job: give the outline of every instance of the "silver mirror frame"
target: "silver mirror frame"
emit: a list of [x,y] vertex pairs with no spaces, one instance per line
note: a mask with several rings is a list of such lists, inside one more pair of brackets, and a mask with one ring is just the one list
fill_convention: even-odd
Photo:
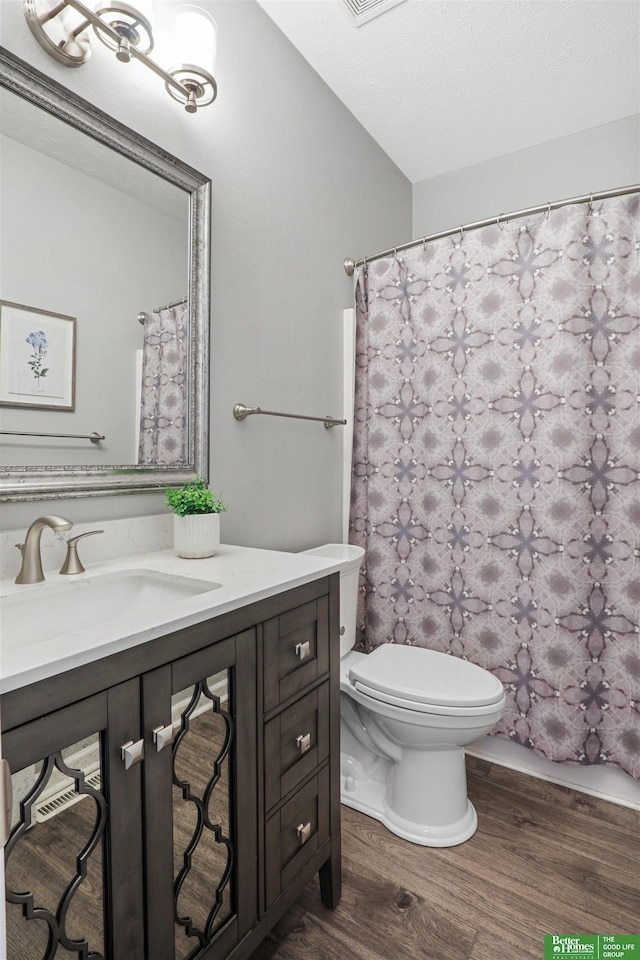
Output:
[[8,502],[94,496],[162,490],[168,485],[180,485],[198,475],[208,478],[209,460],[209,329],[211,198],[212,181],[0,46],[0,85],[187,192],[190,197],[189,281],[188,286],[190,327],[187,466],[150,467],[133,465],[97,466],[30,466],[0,467],[0,501]]

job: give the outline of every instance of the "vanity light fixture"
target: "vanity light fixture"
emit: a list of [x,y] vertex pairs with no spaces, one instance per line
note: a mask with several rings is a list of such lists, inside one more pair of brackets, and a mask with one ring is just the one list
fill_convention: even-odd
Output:
[[[119,61],[126,63],[133,58],[141,62],[165,81],[165,88],[172,98],[183,104],[187,112],[195,113],[199,107],[212,103],[217,97],[217,85],[213,75],[205,66],[197,66],[189,62],[197,48],[196,57],[212,67],[215,48],[215,24],[205,11],[191,4],[183,4],[177,9],[173,44],[180,50],[180,61],[167,71],[148,56],[154,45],[152,26],[146,10],[150,0],[139,0],[142,11],[119,0],[112,3],[99,2],[93,11],[80,0],[24,0],[24,12],[31,31],[43,49],[59,62],[72,67],[82,66],[91,54],[90,27],[102,43],[114,52]],[[206,50],[201,42],[206,37]]]

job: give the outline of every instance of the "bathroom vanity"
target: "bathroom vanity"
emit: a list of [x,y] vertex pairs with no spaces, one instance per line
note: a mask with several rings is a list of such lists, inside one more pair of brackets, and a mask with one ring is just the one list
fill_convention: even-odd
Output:
[[[111,609],[106,625],[79,629],[70,621],[69,639],[25,637],[21,654],[9,651],[3,637],[2,749],[14,777],[14,826],[6,851],[8,960],[45,955],[47,943],[87,942],[88,955],[116,960],[238,960],[248,957],[316,872],[323,902],[333,908],[340,898],[339,696],[339,564],[293,554],[225,547],[214,559],[184,563],[167,550],[103,567],[106,578],[166,577],[187,571],[204,588],[199,592],[130,618]],[[56,574],[31,591],[77,591],[97,580],[93,570],[68,585]],[[12,587],[2,598],[6,611],[21,600]]]

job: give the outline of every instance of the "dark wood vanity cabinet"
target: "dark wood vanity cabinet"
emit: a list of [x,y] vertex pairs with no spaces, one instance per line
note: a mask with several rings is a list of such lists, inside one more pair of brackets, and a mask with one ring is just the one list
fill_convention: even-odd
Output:
[[317,871],[323,903],[333,908],[340,898],[338,578],[335,574],[2,696],[3,754],[11,765],[14,794],[14,827],[6,851],[8,960],[54,956],[57,946],[94,960],[245,960]]
[[337,634],[337,623],[331,625],[330,597],[325,595],[286,611],[266,622],[263,628],[263,669],[264,769],[261,820],[264,816],[264,893],[261,905],[268,910],[288,888],[293,878],[310,864],[319,869],[323,900],[327,906],[335,906],[340,896],[340,837],[335,825],[339,818],[339,724],[339,647],[328,640]]
[[[7,960],[53,957],[57,946],[69,946],[68,941],[88,939],[95,956],[142,956],[144,932],[142,913],[130,910],[131,903],[140,903],[143,895],[143,870],[140,825],[142,816],[139,766],[126,770],[119,757],[120,745],[127,742],[138,729],[138,682],[129,680],[11,728],[10,694],[2,698],[2,751],[13,773],[14,826],[5,850],[7,930]],[[72,759],[76,753],[92,756],[89,764]],[[52,781],[58,781],[60,789],[47,790]]]

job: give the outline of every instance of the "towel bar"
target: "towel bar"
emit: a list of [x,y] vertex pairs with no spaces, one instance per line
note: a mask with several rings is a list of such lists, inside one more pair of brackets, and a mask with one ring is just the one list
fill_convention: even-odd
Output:
[[323,417],[310,416],[264,410],[259,407],[249,407],[241,403],[236,403],[233,408],[233,414],[236,419],[241,421],[252,415],[265,415],[289,418],[322,422],[326,429],[339,425],[346,425],[346,419],[337,419],[329,416]]

